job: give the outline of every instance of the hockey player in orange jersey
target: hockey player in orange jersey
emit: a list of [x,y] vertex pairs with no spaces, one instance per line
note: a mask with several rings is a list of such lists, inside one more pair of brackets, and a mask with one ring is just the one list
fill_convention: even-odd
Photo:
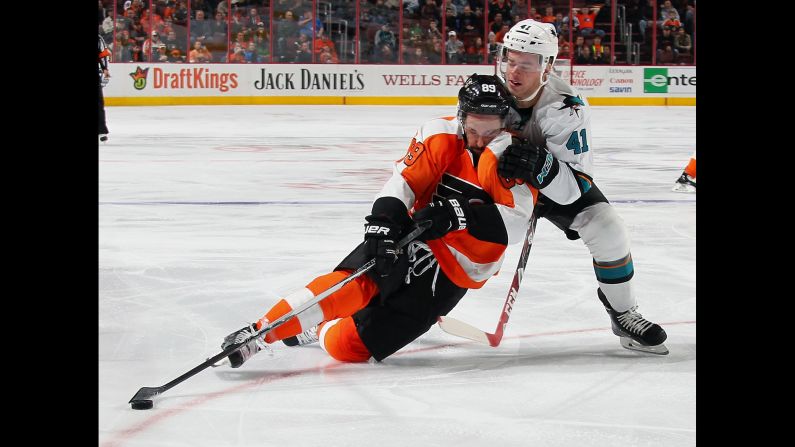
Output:
[[[375,268],[348,283],[339,290],[259,338],[253,339],[228,357],[232,367],[237,368],[269,343],[283,340],[289,347],[319,341],[322,348],[333,358],[345,362],[381,361],[429,330],[439,316],[448,314],[469,289],[478,289],[501,268],[507,244],[522,242],[535,204],[536,189],[523,183],[501,177],[496,173],[499,156],[513,141],[505,129],[505,118],[509,108],[510,94],[494,76],[472,75],[459,91],[457,116],[431,120],[423,124],[412,139],[405,156],[395,163],[392,176],[377,195],[365,224],[364,240],[332,272],[314,279],[302,289],[283,298],[258,321],[227,336],[222,344],[222,348],[241,342],[266,325],[296,308],[345,278],[370,259],[376,258]],[[432,222],[432,226],[401,250],[396,245],[400,238],[414,228],[414,222]]]
[[696,192],[696,153],[694,152],[680,177],[676,181],[672,191],[677,192]]

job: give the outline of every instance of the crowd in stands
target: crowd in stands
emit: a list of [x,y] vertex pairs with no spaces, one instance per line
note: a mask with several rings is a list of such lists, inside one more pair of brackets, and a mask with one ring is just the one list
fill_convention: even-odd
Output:
[[[528,0],[264,0],[99,0],[98,31],[112,49],[112,60],[118,62],[223,63],[319,63],[442,64],[492,64],[497,48],[512,25],[527,18],[553,24],[559,34],[559,58],[569,59],[576,64],[613,64],[617,62],[613,49],[619,50],[617,27],[611,27],[610,0],[589,4],[569,9],[569,1],[553,0],[528,4]],[[647,51],[653,51],[657,64],[674,64],[693,61],[695,22],[695,0],[612,0],[626,8],[626,16]]]

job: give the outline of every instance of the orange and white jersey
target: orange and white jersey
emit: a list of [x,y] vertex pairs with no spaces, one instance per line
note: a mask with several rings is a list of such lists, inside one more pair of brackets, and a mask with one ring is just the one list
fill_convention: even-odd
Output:
[[391,196],[399,199],[413,212],[423,208],[432,201],[456,195],[469,199],[471,215],[466,229],[451,231],[441,238],[427,241],[442,270],[456,285],[466,288],[479,288],[501,268],[507,245],[523,241],[537,196],[537,190],[528,185],[500,177],[497,172],[498,158],[511,142],[511,135],[504,131],[485,148],[476,163],[471,152],[466,147],[458,120],[454,116],[427,121],[416,133],[405,156],[395,163],[393,174],[376,197]]

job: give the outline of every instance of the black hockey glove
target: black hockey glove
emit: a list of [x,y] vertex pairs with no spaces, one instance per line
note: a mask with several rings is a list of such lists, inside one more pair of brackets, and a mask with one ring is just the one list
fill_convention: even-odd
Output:
[[559,169],[557,161],[549,151],[544,147],[539,148],[528,142],[516,144],[515,143],[508,146],[501,156],[498,165],[498,174],[506,178],[520,179],[528,182],[536,188],[541,189],[549,185],[558,173]]
[[428,220],[432,221],[432,226],[424,232],[423,237],[428,240],[440,238],[451,231],[457,230],[466,229],[470,213],[468,200],[460,196],[457,196],[429,203],[426,207],[415,213],[413,217],[415,222],[419,223]]
[[398,258],[397,244],[403,227],[385,216],[381,215],[377,216],[373,215],[369,215],[364,219],[368,222],[365,225],[365,249],[368,257],[376,257],[375,271],[382,277],[387,277]]

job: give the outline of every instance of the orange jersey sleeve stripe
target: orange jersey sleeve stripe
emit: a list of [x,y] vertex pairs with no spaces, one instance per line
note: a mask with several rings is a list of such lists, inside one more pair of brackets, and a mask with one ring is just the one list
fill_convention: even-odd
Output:
[[457,230],[446,234],[442,239],[446,244],[465,256],[474,263],[479,264],[486,264],[498,261],[506,248],[506,245],[492,242],[482,241],[472,236],[465,230]]
[[447,277],[456,285],[463,288],[476,289],[481,288],[487,280],[477,281],[472,280],[441,239],[434,239],[427,242],[438,261],[440,267]]

